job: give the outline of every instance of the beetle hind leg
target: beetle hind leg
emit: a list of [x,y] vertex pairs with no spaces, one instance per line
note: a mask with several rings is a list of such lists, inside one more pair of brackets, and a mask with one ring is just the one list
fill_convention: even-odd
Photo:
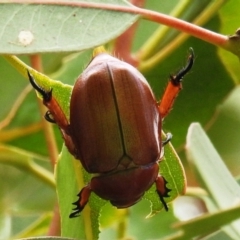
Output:
[[69,216],[69,218],[73,218],[78,216],[81,211],[83,210],[89,199],[91,193],[91,189],[89,185],[85,187],[80,191],[80,193],[78,195],[79,199],[75,202],[72,204],[77,206],[73,209],[73,211]]
[[167,182],[162,176],[158,176],[155,182],[156,184],[156,186],[157,190],[156,190],[163,205],[165,210],[168,211],[168,207],[167,204],[164,199],[165,197],[169,197],[169,193],[171,190],[166,187]]

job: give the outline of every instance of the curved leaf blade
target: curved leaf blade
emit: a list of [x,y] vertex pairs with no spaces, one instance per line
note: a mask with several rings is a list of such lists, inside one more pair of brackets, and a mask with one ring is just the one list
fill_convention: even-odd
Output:
[[[98,46],[103,44],[118,36],[123,32],[137,20],[138,16],[133,14],[126,13],[101,9],[75,7],[71,6],[42,4],[27,4],[5,3],[0,1],[0,41],[1,39],[0,53],[5,54],[26,54],[42,52],[53,52],[78,51]],[[126,1],[113,0],[109,1],[105,0],[100,3],[107,3],[130,6]],[[95,1],[84,1],[90,3]]]
[[[193,123],[189,128],[187,139],[186,151],[189,161],[194,163],[195,167],[206,187],[209,191],[219,209],[224,209],[228,207],[232,206],[239,202],[240,194],[240,187],[227,168],[202,128],[199,123]],[[240,220],[232,222],[228,229],[228,233],[231,233],[233,238],[238,239],[240,235],[239,227],[240,225]]]

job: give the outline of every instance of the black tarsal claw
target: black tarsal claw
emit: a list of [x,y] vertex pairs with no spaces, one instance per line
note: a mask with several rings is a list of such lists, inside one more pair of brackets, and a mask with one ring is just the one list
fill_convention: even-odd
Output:
[[78,208],[79,204],[79,201],[75,201],[77,202],[72,203],[72,205],[76,205]]
[[79,207],[77,205],[76,207],[71,210],[78,210]]
[[36,82],[34,78],[30,73],[27,69],[27,71],[28,77],[31,84],[33,88],[41,94],[45,102],[49,102],[51,100],[52,96],[52,89],[49,91],[47,91],[40,87]]
[[167,187],[167,183],[168,183],[165,178],[162,179],[164,179],[165,193],[161,195],[164,197],[169,197],[169,192],[173,191]]
[[69,216],[69,218],[73,218],[78,217],[80,213],[80,212],[84,209],[79,206],[81,205],[77,206],[76,208],[72,209],[73,211]]
[[51,123],[56,123],[56,122],[53,117],[50,111],[47,111],[44,117],[46,118],[44,119]]
[[172,138],[173,137],[171,133],[167,133],[166,135],[166,139],[162,141],[162,146],[164,146],[170,142]]
[[169,208],[168,208],[167,204],[164,199],[166,197],[170,197],[169,194],[170,191],[171,193],[171,189],[167,188],[167,186],[166,186],[168,182],[164,179],[166,178],[163,178],[164,180],[165,191],[164,194],[161,193],[157,191],[158,194],[161,202],[162,202],[163,206],[166,211],[168,211]]
[[194,53],[193,48],[189,48],[189,52],[190,52],[188,57],[186,65],[175,75],[177,76],[172,76],[172,75],[170,76],[171,82],[175,85],[179,85],[183,78],[191,69],[193,65],[194,61]]
[[160,193],[159,195],[160,201],[161,201],[165,210],[168,211],[168,207],[167,204],[164,199],[162,195]]
[[[78,210],[76,211],[75,211],[69,215],[69,218],[73,218],[78,217],[80,212],[82,211]],[[74,208],[73,210],[75,210]]]
[[78,217],[80,212],[83,210],[84,206],[81,206],[80,203],[80,196],[78,201],[77,199],[77,201],[72,203],[74,205],[76,205],[76,207],[72,209],[73,211],[69,216],[69,218],[73,218]]
[[165,192],[164,197],[170,197],[169,194],[172,190],[166,187],[166,194]]

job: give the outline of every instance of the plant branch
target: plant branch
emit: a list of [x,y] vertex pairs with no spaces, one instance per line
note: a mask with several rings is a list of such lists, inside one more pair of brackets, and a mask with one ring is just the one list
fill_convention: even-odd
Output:
[[47,236],[60,236],[61,234],[61,230],[60,215],[59,208],[58,204],[56,204],[54,210],[52,221],[51,221],[50,225]]
[[7,164],[12,165],[27,172],[40,179],[41,181],[46,183],[51,187],[55,188],[55,183],[54,179],[53,174],[44,168],[37,164],[31,159],[35,158],[39,158],[39,156],[35,154],[33,154],[27,151],[14,147],[2,144],[0,144],[0,153],[1,151],[0,160],[1,164]]
[[[158,64],[169,55],[185,41],[187,41],[185,40],[191,36],[189,35],[184,32],[182,32],[172,41],[152,57],[144,61],[140,61],[138,68],[141,72],[145,72],[152,68],[157,62]],[[193,22],[194,26],[200,28],[196,25],[204,25],[215,13],[220,7],[224,4],[225,0],[220,0],[222,1],[215,1],[208,6]],[[226,42],[222,41],[224,42],[224,46],[221,47],[225,48],[228,48],[229,51],[231,49],[227,47],[228,41],[228,37],[224,36],[225,39],[226,37]],[[210,33],[214,34],[214,31]],[[204,27],[200,29],[203,29],[204,31]],[[209,32],[211,31],[205,30]]]
[[135,57],[131,55],[131,51],[133,38],[135,34],[138,24],[138,22],[136,22],[122,34],[116,39],[114,46],[113,52],[114,56],[116,56],[120,59],[125,60],[123,61],[127,62],[133,66],[137,67],[138,65],[138,61]]
[[[123,60],[131,64],[131,65],[136,67],[138,65],[139,59],[135,59],[137,58],[131,54],[131,52],[134,36],[136,32],[136,30],[138,26],[139,21],[136,22],[115,40],[114,49],[113,48],[114,55]],[[132,0],[131,2],[134,6],[139,7],[143,7],[145,2],[145,0]]]
[[[20,127],[16,127],[12,129],[1,130],[0,138],[0,142],[6,142],[14,140],[18,138],[23,137],[28,135],[33,134],[42,130],[42,126],[43,127],[41,122],[37,122],[30,125],[30,124],[26,126]],[[2,122],[5,123],[5,122],[6,121]]]
[[29,85],[27,85],[22,91],[17,98],[10,110],[6,117],[1,121],[0,122],[0,130],[9,125],[15,116],[19,108],[25,99],[28,94],[32,89],[33,88]]
[[[56,142],[53,130],[53,128],[49,122],[42,118],[43,129],[45,137],[47,144],[48,151],[53,168],[54,169],[56,163],[58,158],[58,151]],[[50,226],[48,233],[51,236],[55,236],[60,235],[61,230],[60,216],[58,207],[58,203],[54,208],[54,213]],[[35,54],[37,55],[31,55],[30,58],[31,62],[31,66],[35,69],[40,72],[42,72],[42,63],[41,58],[39,54]],[[45,113],[46,109],[41,101],[38,98],[39,107],[42,117]],[[35,166],[34,170],[37,167]]]

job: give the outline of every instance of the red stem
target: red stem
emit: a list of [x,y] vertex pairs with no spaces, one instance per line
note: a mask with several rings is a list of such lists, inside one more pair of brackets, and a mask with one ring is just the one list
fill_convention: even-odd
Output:
[[[55,163],[57,162],[58,155],[58,151],[56,143],[54,136],[53,130],[51,124],[47,122],[44,118],[42,118],[43,128],[44,133],[47,144],[49,154],[52,166],[55,167]],[[31,66],[35,69],[40,72],[42,72],[42,64],[40,55],[36,54],[30,56]],[[38,100],[40,111],[43,117],[46,111],[46,108],[43,106],[42,101]]]
[[[113,52],[115,56],[116,56],[120,59],[125,60],[123,61],[127,62],[133,66],[137,67],[138,63],[138,61],[131,53],[134,36],[139,23],[139,21],[136,22],[115,40]],[[131,4],[132,4],[137,7],[143,7],[145,3],[145,0],[131,0]]]
[[[54,168],[57,161],[58,156],[58,152],[56,142],[54,136],[53,129],[50,123],[49,123],[44,119],[42,117],[43,129],[44,133],[47,144],[49,154],[52,166]],[[50,226],[48,234],[50,236],[59,236],[61,227],[60,224],[60,216],[58,206],[56,204],[53,217]],[[42,72],[42,64],[40,55],[36,54],[37,55],[32,55],[30,56],[31,66],[35,69],[40,72]],[[46,110],[44,106],[43,105],[42,101],[38,100],[40,111],[42,116],[45,114]]]
[[48,234],[46,235],[51,236],[60,236],[61,234],[61,225],[60,218],[59,207],[57,203],[54,209],[54,212],[52,220],[50,224],[49,231],[48,229]]
[[138,64],[138,63],[137,59],[132,56],[131,53],[133,37],[134,37],[136,29],[138,25],[138,22],[136,22],[122,34],[116,39],[113,51],[114,56],[136,67]]

